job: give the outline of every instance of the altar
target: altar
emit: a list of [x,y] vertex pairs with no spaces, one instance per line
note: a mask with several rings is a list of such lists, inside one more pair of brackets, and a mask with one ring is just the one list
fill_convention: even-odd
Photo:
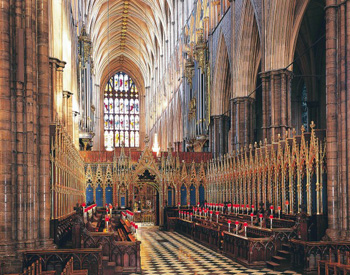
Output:
[[134,212],[134,221],[137,222],[141,223],[144,226],[150,225],[154,225],[156,220],[156,216],[154,211],[149,211],[145,210],[147,211],[138,211]]

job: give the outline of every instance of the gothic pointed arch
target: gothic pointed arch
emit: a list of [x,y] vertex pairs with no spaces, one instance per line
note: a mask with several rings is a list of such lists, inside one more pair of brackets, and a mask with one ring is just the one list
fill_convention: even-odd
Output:
[[144,151],[143,151],[141,156],[136,165],[133,173],[131,177],[130,182],[132,183],[137,182],[139,175],[143,174],[147,169],[151,174],[155,175],[155,181],[157,184],[157,190],[159,190],[159,186],[162,180],[162,177],[157,165],[155,158],[152,151],[147,143]]
[[255,89],[255,84],[257,79],[258,69],[261,58],[261,47],[259,31],[253,7],[250,0],[245,0],[243,6],[243,11],[241,15],[241,19],[239,23],[239,27],[235,35],[235,51],[234,55],[236,62],[233,62],[233,94],[231,98],[252,96],[254,99],[255,95],[253,92]]
[[229,108],[229,101],[231,97],[231,67],[229,57],[228,50],[223,33],[221,32],[219,40],[214,73],[213,80],[213,85],[211,98],[213,103],[211,107],[211,115],[220,115],[228,112]]

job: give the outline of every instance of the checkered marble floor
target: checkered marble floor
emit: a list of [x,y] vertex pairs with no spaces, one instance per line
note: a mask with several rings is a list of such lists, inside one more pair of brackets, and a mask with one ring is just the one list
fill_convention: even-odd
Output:
[[192,275],[209,274],[207,275],[239,274],[243,275],[246,274],[298,274],[292,271],[277,272],[264,268],[259,270],[255,269],[249,269],[212,250],[193,241],[177,233],[169,232],[159,231],[157,227],[143,227],[138,232],[138,239],[141,240],[141,260],[142,274],[181,274]]

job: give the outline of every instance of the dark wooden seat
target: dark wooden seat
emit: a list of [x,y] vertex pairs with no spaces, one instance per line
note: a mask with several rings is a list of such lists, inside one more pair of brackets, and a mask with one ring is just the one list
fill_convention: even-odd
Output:
[[332,262],[332,256],[331,258],[332,253],[332,249],[330,249],[329,252],[329,259],[327,260],[319,260],[318,263],[318,274],[324,274],[328,275],[333,274],[335,275],[340,274],[349,274],[350,272],[350,256],[349,251],[343,252],[339,250],[337,250],[337,260],[336,262]]

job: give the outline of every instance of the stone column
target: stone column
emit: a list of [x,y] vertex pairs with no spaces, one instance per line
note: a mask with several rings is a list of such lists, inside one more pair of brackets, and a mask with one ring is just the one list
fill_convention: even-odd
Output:
[[57,69],[57,59],[49,57],[50,67],[50,83],[49,87],[50,91],[50,97],[51,107],[50,105],[51,113],[51,122],[54,122],[56,119],[56,110],[55,112],[57,102],[56,95],[56,91],[57,83],[56,85],[57,79],[56,73]]
[[254,107],[255,99],[248,97],[240,97],[231,99],[231,118],[232,140],[233,150],[241,149],[248,145],[253,143],[254,139]]
[[69,121],[72,117],[72,115],[70,111],[69,113],[70,108],[69,107],[70,104],[69,104],[72,93],[69,91],[63,91],[62,95],[63,97],[62,111],[63,123],[65,126],[68,133],[71,134],[69,130]]
[[228,124],[228,117],[224,115],[217,115],[212,117],[212,131],[211,138],[212,136],[212,141],[211,141],[213,146],[212,150],[214,158],[215,157],[217,157],[226,153],[228,149],[228,131],[229,133]]
[[51,115],[49,101],[50,103],[49,82],[49,58],[48,53],[49,49],[48,18],[48,0],[38,0],[37,6],[38,50],[38,80],[39,102],[39,131],[40,135],[39,142],[40,153],[39,164],[40,177],[39,180],[39,203],[40,207],[39,218],[39,234],[40,244],[45,247],[52,244],[50,237],[50,209],[51,205],[50,200],[50,141],[49,128]]
[[62,91],[62,99],[61,97],[62,103],[60,107],[61,117],[61,122],[65,127],[67,131],[67,110],[68,104],[67,106],[68,96],[68,92],[66,91]]
[[260,73],[262,81],[262,98],[263,104],[262,108],[263,118],[263,139],[267,138],[269,143],[270,142],[277,139],[278,134],[280,134],[281,138],[285,138],[285,133],[291,126],[291,88],[292,72],[284,69],[269,71]]
[[[344,14],[345,20],[346,20],[342,27],[345,31],[345,35],[343,45],[344,49],[346,44],[346,49],[344,55],[346,58],[346,69],[345,71],[346,75],[344,79],[346,80],[346,90],[345,90],[347,101],[346,103],[347,107],[347,113],[346,111],[347,119],[346,132],[349,133],[350,127],[350,95],[349,97],[350,89],[350,27],[349,29],[350,21],[350,1],[348,0],[346,2],[346,14]],[[344,211],[347,213],[347,222],[348,226],[347,231],[347,239],[350,240],[350,219],[349,215],[350,211],[350,169],[349,165],[350,161],[350,155],[349,151],[350,147],[350,138],[348,134],[346,135],[348,136],[347,141],[347,179],[346,183],[347,185],[347,210]]]
[[58,60],[57,59],[56,76],[56,88],[55,92],[56,104],[54,107],[55,108],[54,111],[57,115],[57,118],[62,122],[64,118],[63,117],[64,112],[63,109],[63,83],[63,71],[66,63],[62,61]]
[[34,144],[36,128],[35,126],[37,122],[35,113],[37,105],[36,104],[36,96],[35,92],[36,88],[37,73],[36,68],[36,43],[33,22],[35,22],[35,7],[31,1],[27,0],[24,2],[25,8],[24,17],[25,15],[25,52],[26,56],[25,63],[25,74],[26,78],[25,85],[25,106],[24,111],[25,115],[24,122],[25,148],[24,152],[25,172],[25,191],[27,196],[25,201],[26,213],[26,248],[32,248],[36,247],[38,227],[37,195],[38,181],[35,180],[35,176],[37,164],[34,154]]
[[219,149],[218,151],[219,155],[223,155],[223,154],[225,151],[225,128],[223,116],[219,116],[221,117],[218,117],[218,131],[217,136],[219,137],[218,142],[219,140]]
[[211,151],[213,155],[213,157],[216,157],[218,153],[218,148],[217,150],[218,145],[218,141],[216,133],[217,133],[217,129],[216,129],[218,124],[217,121],[218,121],[217,116],[213,116],[211,117],[210,130],[210,137]]
[[0,241],[0,256],[5,256],[14,255],[15,250],[12,235],[12,224],[13,198],[11,180],[12,182],[12,160],[11,143],[12,139],[11,126],[11,101],[10,78],[10,3],[6,0],[0,0],[0,92],[0,173]]
[[350,240],[350,220],[349,216],[350,206],[350,169],[349,165],[350,157],[350,139],[348,135],[350,128],[350,40],[350,31],[348,27],[350,23],[350,1],[327,0],[325,9],[326,13],[326,71],[327,129],[326,133],[327,141],[327,192],[328,214],[328,226],[327,235],[333,240]]
[[73,136],[74,138],[73,131],[73,119],[72,102],[72,97],[73,93],[69,92],[68,100],[67,105],[67,131],[72,138],[72,142],[74,143],[74,141]]
[[25,246],[25,215],[26,217],[25,208],[25,198],[26,194],[25,189],[25,179],[26,175],[25,170],[26,165],[24,159],[25,154],[24,149],[26,148],[24,144],[25,140],[24,125],[25,116],[24,89],[24,30],[23,28],[22,1],[16,1],[15,15],[16,27],[16,65],[17,67],[15,84],[14,84],[16,92],[15,99],[15,109],[16,141],[16,167],[15,172],[17,175],[17,185],[12,186],[16,189],[12,192],[17,193],[16,200],[16,218],[17,226],[12,229],[16,229],[17,245],[17,249],[23,249]]

